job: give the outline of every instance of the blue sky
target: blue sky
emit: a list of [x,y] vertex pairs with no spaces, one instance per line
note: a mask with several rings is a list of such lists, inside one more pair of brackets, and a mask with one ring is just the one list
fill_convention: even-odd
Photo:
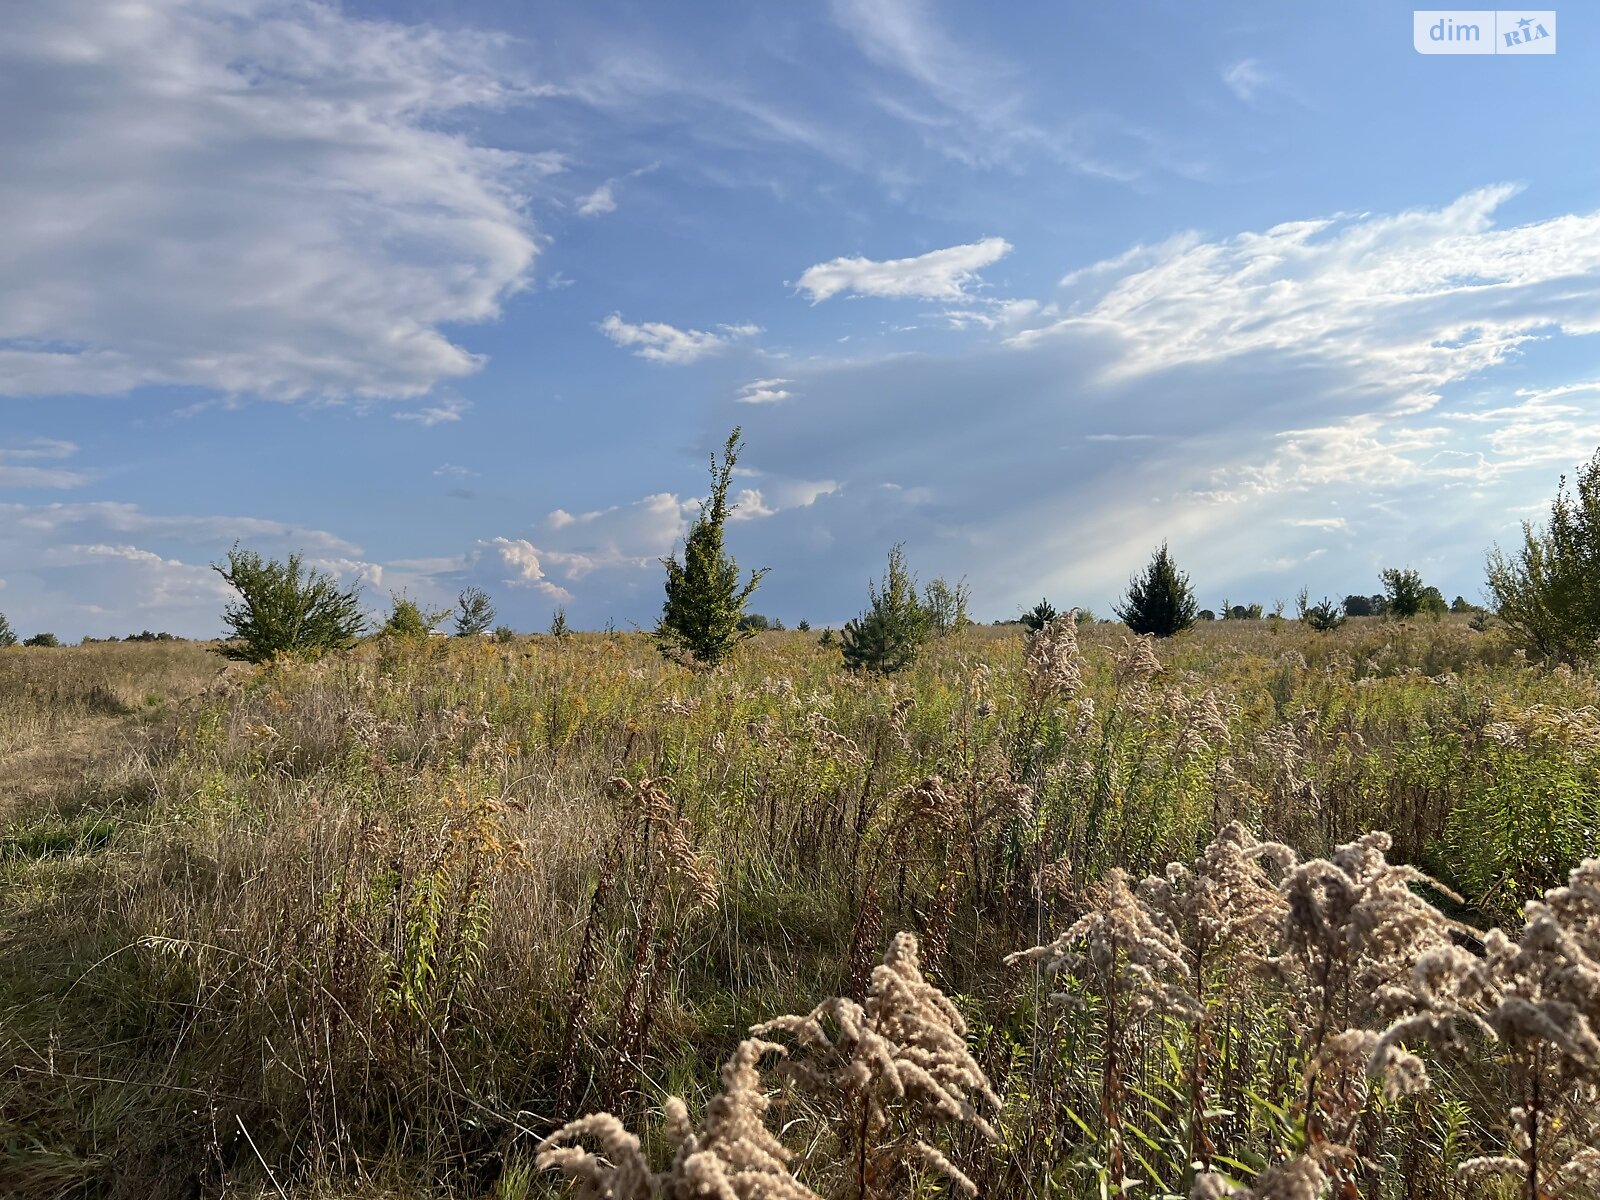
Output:
[[516,627],[541,629],[559,604],[579,626],[650,624],[659,612],[661,571],[705,487],[707,455],[737,422],[747,438],[730,547],[745,567],[771,567],[754,606],[787,621],[838,622],[855,613],[895,541],[922,576],[967,576],[980,618],[1011,617],[1042,595],[1102,612],[1163,539],[1209,604],[1376,590],[1381,567],[1410,563],[1448,594],[1480,597],[1484,549],[1545,506],[1558,478],[1600,447],[1600,13],[1562,9],[1555,56],[1418,56],[1410,10],[1391,3],[1007,4],[853,0],[824,4],[13,0],[0,45],[0,608],[22,632],[216,634],[224,593],[208,567],[235,541],[362,579],[374,611],[396,590],[439,604],[476,582]]

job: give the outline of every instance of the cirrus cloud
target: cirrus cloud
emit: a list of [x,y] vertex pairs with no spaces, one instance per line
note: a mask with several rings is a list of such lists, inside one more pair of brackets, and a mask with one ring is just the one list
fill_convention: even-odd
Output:
[[932,251],[919,256],[879,262],[862,257],[841,257],[807,268],[795,286],[809,295],[815,304],[845,292],[866,296],[954,301],[968,298],[969,289],[980,280],[979,272],[1003,258],[1013,247],[1001,237],[986,237],[977,242]]

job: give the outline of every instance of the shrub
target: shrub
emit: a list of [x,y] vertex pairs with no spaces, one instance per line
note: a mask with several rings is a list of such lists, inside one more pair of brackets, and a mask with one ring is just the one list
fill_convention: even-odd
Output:
[[1524,522],[1522,548],[1509,557],[1496,546],[1487,555],[1488,584],[1496,613],[1518,641],[1540,656],[1575,663],[1592,657],[1600,638],[1600,455],[1600,451],[1579,471],[1574,492],[1568,492],[1566,476],[1562,476],[1547,525],[1540,528]]
[[14,646],[18,643],[16,636],[4,614],[0,612],[0,648]]
[[49,632],[41,632],[26,639],[22,644],[27,647],[46,648],[58,648],[62,645],[57,636]]
[[428,637],[437,625],[449,614],[449,610],[426,610],[402,593],[392,595],[391,600],[392,605],[391,612],[380,632],[388,637],[412,640],[422,640]]
[[1419,573],[1408,568],[1387,568],[1382,572],[1381,577],[1385,588],[1386,612],[1399,619],[1414,617],[1423,610],[1426,604],[1426,591]]
[[726,442],[720,466],[714,454],[711,461],[712,490],[686,537],[682,564],[674,557],[662,560],[667,572],[665,604],[655,636],[663,655],[678,660],[688,659],[698,666],[715,667],[752,633],[738,628],[745,604],[758,587],[767,570],[755,571],[741,588],[737,563],[724,551],[724,525],[733,506],[728,503],[727,494],[741,445],[739,427],[735,427]]
[[758,613],[747,613],[740,617],[735,627],[742,632],[763,632],[773,628],[773,624],[765,615]]
[[559,638],[566,636],[571,632],[566,613],[564,607],[558,607],[554,612],[548,629],[549,635]]
[[493,638],[497,643],[506,644],[514,642],[518,636],[512,627],[505,625],[498,625],[493,632]]
[[1346,616],[1351,617],[1380,616],[1385,614],[1387,602],[1383,595],[1364,596],[1351,594],[1345,597],[1343,605]]
[[360,610],[358,585],[342,590],[333,575],[304,568],[301,555],[292,553],[286,562],[264,560],[257,552],[240,550],[237,545],[229,553],[226,565],[213,564],[213,569],[240,594],[240,602],[228,605],[222,618],[233,639],[221,649],[227,657],[260,664],[282,654],[311,658],[352,645],[366,625]]
[[1321,632],[1331,631],[1340,627],[1347,619],[1342,607],[1326,597],[1316,605],[1309,604],[1309,592],[1302,587],[1297,597],[1297,609],[1300,621],[1312,629]]
[[459,637],[479,636],[488,631],[495,620],[496,611],[486,592],[475,586],[469,586],[458,595],[456,607],[455,634]]
[[889,553],[887,570],[881,584],[869,583],[870,605],[866,612],[846,624],[840,638],[845,665],[853,670],[863,669],[885,674],[900,670],[911,664],[931,633],[931,622],[927,611],[918,599],[915,579],[905,564],[903,547],[897,544]]
[[803,618],[799,621],[798,621],[795,628],[799,632],[809,632],[811,628],[809,621]]
[[1125,598],[1114,610],[1133,633],[1170,637],[1192,626],[1196,618],[1196,601],[1187,576],[1177,569],[1170,556],[1167,545],[1163,542],[1142,575],[1132,578]]

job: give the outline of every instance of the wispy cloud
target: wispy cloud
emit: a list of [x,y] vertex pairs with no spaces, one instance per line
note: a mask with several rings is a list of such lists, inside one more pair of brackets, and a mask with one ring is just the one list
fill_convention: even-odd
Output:
[[686,365],[723,352],[736,341],[749,338],[761,332],[761,328],[755,324],[720,325],[717,332],[678,328],[662,322],[627,323],[618,313],[612,313],[601,322],[599,330],[616,345],[631,350],[636,356],[652,361],[676,365]]
[[440,424],[459,422],[471,407],[470,402],[458,397],[444,397],[434,403],[416,410],[393,413],[394,419],[416,423],[425,428],[431,428]]
[[1274,82],[1274,78],[1255,58],[1244,58],[1229,65],[1222,73],[1222,81],[1238,99],[1247,102],[1253,100],[1260,91]]
[[742,386],[735,397],[738,403],[755,405],[780,403],[792,397],[793,393],[786,389],[792,380],[780,378],[754,380]]
[[613,191],[612,182],[606,182],[578,200],[576,212],[582,217],[594,217],[610,213],[616,210],[617,204]]
[[807,268],[795,286],[817,303],[844,292],[870,296],[952,301],[967,298],[969,288],[980,282],[980,271],[1000,260],[1012,250],[1011,244],[1000,237],[989,237],[973,243],[944,248],[910,258],[876,261],[861,257],[842,257]]
[[32,464],[38,461],[65,460],[76,454],[77,446],[71,442],[54,439],[35,439],[17,446],[0,446],[0,487],[68,489],[83,486],[90,481],[90,476],[83,472],[57,467],[43,467]]

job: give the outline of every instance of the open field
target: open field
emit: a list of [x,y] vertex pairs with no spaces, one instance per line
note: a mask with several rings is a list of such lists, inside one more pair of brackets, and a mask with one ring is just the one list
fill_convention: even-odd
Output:
[[[1243,1181],[1312,1147],[1347,1196],[1518,1195],[1519,1180],[1455,1174],[1477,1155],[1521,1156],[1509,1113],[1536,1082],[1551,1195],[1595,1196],[1593,1177],[1561,1193],[1555,1166],[1593,1136],[1595,1073],[1557,1047],[1529,1067],[1513,1033],[1465,1026],[1454,1048],[1405,1037],[1431,1087],[1379,1086],[1373,1034],[1424,1010],[1415,961],[1446,946],[1476,957],[1491,925],[1521,934],[1521,908],[1600,850],[1600,686],[1592,674],[1530,665],[1498,637],[1457,622],[1361,620],[1328,635],[1274,621],[1219,621],[1167,642],[1131,641],[1119,626],[1060,627],[1029,654],[1018,627],[972,628],[936,642],[911,670],[887,680],[846,674],[813,634],[765,634],[711,675],[664,663],[642,635],[367,643],[323,662],[251,671],[192,643],[0,651],[0,1194],[30,1197],[257,1195],[559,1196],[559,1175],[534,1170],[535,1144],[565,1119],[602,1108],[649,1132],[669,1094],[697,1116],[748,1027],[836,996],[863,998],[896,930],[920,937],[920,968],[965,1017],[965,1044],[1002,1103],[935,1119],[904,1098],[870,1122],[860,1089],[828,1098],[770,1069],[766,1079],[797,1179],[823,1195],[937,1195],[951,1186],[912,1155],[868,1153],[866,1129],[892,1150],[926,1137],[987,1196],[1187,1195],[1197,1160]],[[1210,961],[1196,960],[1181,872],[1140,901],[1172,927],[1119,942],[1135,901],[1114,882],[1190,861],[1231,821],[1310,860],[1375,829],[1392,835],[1388,861],[1415,865],[1455,894],[1384,872],[1374,844],[1309,873],[1228,843],[1229,883]],[[1047,942],[1093,911],[1107,918],[1054,978],[1008,956]],[[1600,918],[1562,928],[1600,953]],[[664,1166],[669,1135],[650,1131],[644,1146]],[[1600,1018],[1568,993],[1573,1023]]]

